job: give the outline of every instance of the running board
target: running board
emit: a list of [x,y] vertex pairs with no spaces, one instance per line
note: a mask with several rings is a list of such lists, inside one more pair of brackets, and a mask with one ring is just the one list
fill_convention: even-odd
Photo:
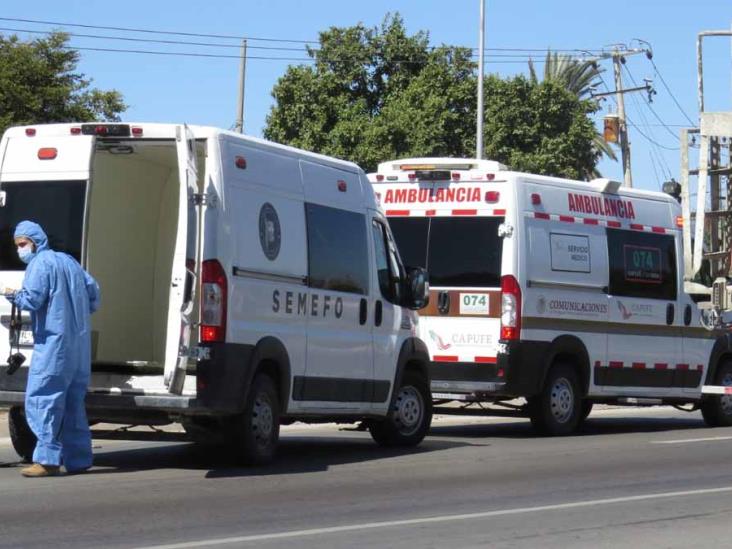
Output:
[[708,394],[727,395],[732,394],[732,386],[724,386],[708,385],[704,385],[701,390],[702,394]]
[[622,398],[618,398],[618,403],[629,405],[638,406],[649,406],[662,405],[664,404],[662,399],[652,398],[625,397],[620,397]]

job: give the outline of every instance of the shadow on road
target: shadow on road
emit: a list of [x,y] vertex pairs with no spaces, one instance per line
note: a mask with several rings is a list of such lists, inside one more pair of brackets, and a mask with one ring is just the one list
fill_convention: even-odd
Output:
[[[593,418],[591,415],[573,436],[623,435],[637,433],[649,433],[686,430],[708,429],[703,420],[695,418],[653,418],[603,417]],[[429,435],[434,436],[478,438],[508,438],[519,439],[540,437],[532,428],[530,422],[526,420],[503,423],[453,425],[445,426],[432,426]]]
[[[120,450],[111,450],[100,440],[103,451],[95,450],[94,473],[127,472],[156,469],[174,469],[206,470],[205,478],[226,478],[306,473],[327,471],[332,466],[382,460],[441,451],[459,447],[484,445],[462,442],[427,439],[417,448],[381,448],[369,439],[304,436],[286,436],[281,439],[277,459],[270,465],[245,467],[237,464],[235,457],[225,447],[184,443],[159,445],[150,447]],[[109,468],[99,470],[95,467]]]

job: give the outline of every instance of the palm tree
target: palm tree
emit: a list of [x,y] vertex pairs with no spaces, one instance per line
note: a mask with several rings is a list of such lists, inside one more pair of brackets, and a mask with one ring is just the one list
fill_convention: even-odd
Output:
[[[592,86],[603,71],[594,61],[580,60],[571,56],[548,51],[545,62],[543,80],[551,80],[561,84],[569,91],[574,94],[580,99],[585,99],[591,96]],[[606,156],[613,160],[617,160],[617,156],[600,132],[596,132],[593,142],[594,149],[602,155]],[[533,62],[530,58],[529,63],[530,80],[534,83],[539,82]],[[595,168],[593,176],[601,175]]]

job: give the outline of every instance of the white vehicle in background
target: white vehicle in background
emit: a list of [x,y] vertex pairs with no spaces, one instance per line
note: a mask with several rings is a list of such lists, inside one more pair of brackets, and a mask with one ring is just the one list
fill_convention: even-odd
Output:
[[[295,421],[364,421],[379,444],[419,444],[432,421],[426,347],[416,336],[417,315],[413,310],[425,304],[424,272],[405,273],[365,173],[353,164],[213,128],[166,124],[94,124],[42,125],[10,128],[0,143],[0,277],[8,286],[19,287],[25,266],[15,256],[12,228],[23,219],[36,220],[48,232],[51,248],[71,254],[97,279],[102,290],[102,307],[92,318],[92,375],[87,404],[91,422],[158,425],[179,421],[193,438],[213,438],[231,443],[246,462],[265,462],[274,455],[280,424]],[[12,377],[0,366],[0,404],[11,405],[11,434],[17,451],[27,458],[35,444],[24,423],[22,409],[28,365],[33,361],[29,317],[24,315],[22,330],[9,333],[10,304],[0,301],[0,354],[9,355],[9,334],[28,359]]]
[[589,413],[593,403],[693,405],[710,425],[732,425],[732,396],[701,394],[704,383],[732,384],[732,338],[702,328],[697,301],[709,299],[708,291],[695,295],[684,292],[681,209],[675,199],[663,193],[623,188],[607,178],[584,182],[513,172],[497,162],[471,159],[419,158],[383,162],[370,177],[406,264],[425,267],[430,275],[431,295],[428,306],[420,311],[420,334],[429,347],[431,386],[435,401],[452,400],[503,404],[517,397],[525,397],[526,405],[504,413],[529,416],[537,430],[550,434],[570,434]]

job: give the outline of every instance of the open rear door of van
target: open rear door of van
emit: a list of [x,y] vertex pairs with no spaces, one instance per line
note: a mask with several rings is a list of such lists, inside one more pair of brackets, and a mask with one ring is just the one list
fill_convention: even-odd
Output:
[[176,135],[180,190],[179,197],[178,222],[171,282],[165,360],[165,382],[170,393],[182,394],[186,373],[186,368],[190,352],[191,329],[194,322],[192,316],[197,285],[196,274],[198,270],[198,223],[200,206],[197,200],[197,182],[196,144],[194,135],[187,125],[176,126]]

